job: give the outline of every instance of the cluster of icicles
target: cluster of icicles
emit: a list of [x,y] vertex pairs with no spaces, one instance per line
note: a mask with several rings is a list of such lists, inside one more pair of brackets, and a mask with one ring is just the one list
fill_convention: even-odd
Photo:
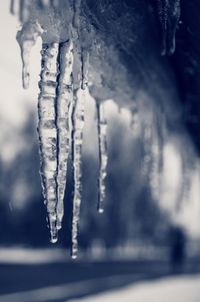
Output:
[[[41,176],[43,192],[48,214],[48,223],[50,230],[51,242],[54,243],[58,241],[58,232],[61,228],[64,211],[64,207],[63,203],[66,184],[68,159],[71,147],[72,154],[74,185],[73,202],[72,229],[72,246],[71,250],[72,258],[76,258],[78,250],[78,229],[81,200],[81,171],[82,151],[84,120],[84,101],[87,94],[88,86],[87,76],[89,55],[86,53],[79,54],[77,49],[74,45],[74,41],[70,40],[63,43],[43,43],[41,54],[42,55],[40,80],[39,85],[40,91],[38,101],[38,109],[39,123],[38,128],[41,164],[40,172]],[[99,147],[99,176],[98,183],[99,189],[97,210],[102,214],[105,195],[105,181],[108,160],[106,138],[107,122],[104,115],[102,102],[96,101],[97,119],[97,123]],[[20,46],[23,65],[22,78],[24,88],[29,88],[29,62],[30,52],[37,39],[44,32],[38,22],[26,22],[17,34],[17,40]],[[76,71],[75,61],[77,56],[81,56],[81,71]],[[23,0],[21,3],[20,15],[24,16],[23,7]],[[11,8],[12,14],[14,11],[14,1],[12,1]],[[74,81],[80,83],[74,87]]]
[[[38,129],[40,150],[41,166],[40,172],[42,181],[43,192],[48,214],[48,222],[50,230],[51,242],[55,243],[58,238],[58,232],[61,228],[64,210],[63,202],[66,184],[68,159],[71,147],[72,153],[74,185],[73,202],[72,229],[72,258],[76,258],[78,250],[78,242],[77,238],[81,200],[81,169],[84,117],[84,100],[88,90],[88,81],[87,77],[89,62],[89,53],[85,50],[80,49],[76,40],[70,39],[67,42],[43,43],[41,52],[42,58],[42,63],[39,86],[40,90],[38,101],[38,108],[39,122]],[[23,86],[26,90],[29,85],[29,62],[30,52],[37,40],[37,38],[43,34],[44,30],[37,20],[35,21],[27,20],[30,2],[25,0],[11,0],[11,13],[18,15],[20,20],[23,25],[21,30],[17,34],[17,40],[20,46],[23,66],[22,76]],[[108,157],[107,152],[106,135],[107,123],[104,116],[102,102],[96,101],[97,119],[97,123],[99,147],[99,177],[98,184],[99,188],[98,205],[98,210],[101,214],[103,211],[106,189],[105,184]],[[163,30],[163,53],[167,52],[165,43],[168,39],[168,20],[169,0],[159,0],[159,15]],[[40,0],[40,4],[43,8],[51,6],[55,7],[59,5],[59,1]],[[75,4],[74,19],[76,24],[77,12],[78,8],[81,4],[81,0],[74,0]],[[174,43],[175,31],[173,31],[170,49],[174,49]],[[76,58],[80,57],[81,67],[77,69]],[[176,12],[179,8],[179,0],[175,0]],[[74,31],[75,24],[70,24]]]

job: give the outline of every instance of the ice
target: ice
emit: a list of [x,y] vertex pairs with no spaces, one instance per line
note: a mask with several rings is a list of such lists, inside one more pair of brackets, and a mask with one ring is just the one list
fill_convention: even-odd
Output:
[[69,113],[70,107],[73,101],[73,80],[72,76],[73,66],[73,44],[71,41],[61,44],[59,52],[59,66],[60,70],[59,81],[57,92],[57,119],[58,141],[58,161],[57,184],[57,200],[58,198],[57,207],[57,228],[60,229],[61,227],[64,209],[63,202],[66,184],[67,171],[67,167],[68,157],[70,149],[70,124],[69,126],[70,118]]
[[71,253],[73,259],[77,258],[78,246],[78,242],[77,238],[78,234],[78,226],[80,217],[81,193],[81,178],[82,174],[81,172],[82,150],[83,139],[84,117],[84,107],[85,91],[81,90],[82,89],[77,89],[74,94],[74,98],[72,122],[72,129],[73,127],[72,136],[72,158],[73,164],[74,184],[73,207],[72,230],[72,248]]
[[41,80],[39,84],[40,90],[38,108],[39,121],[38,130],[40,147],[41,167],[41,174],[43,189],[43,194],[46,202],[51,238],[52,243],[57,241],[57,170],[57,139],[56,116],[56,107],[55,107],[57,87],[57,63],[59,47],[58,43],[54,43],[52,44],[43,44],[42,51],[42,61]]
[[22,72],[22,80],[24,89],[28,89],[29,85],[30,77],[30,68],[29,64],[30,54],[32,48],[35,44],[39,36],[43,33],[43,29],[41,27],[38,22],[28,22],[23,25],[21,30],[19,31],[18,32],[16,38],[19,44],[21,51],[22,65],[23,63]]
[[107,174],[108,150],[107,152],[107,142],[106,138],[107,134],[107,122],[104,115],[103,104],[103,103],[98,101],[96,102],[97,116],[97,120],[98,136],[99,156],[99,169],[98,190],[98,209],[99,213],[103,213],[104,209],[104,203],[106,192],[106,188],[105,181]]
[[158,9],[159,19],[161,24],[162,42],[162,55],[168,54],[171,55],[175,52],[175,48],[176,40],[175,41],[176,32],[180,18],[180,0],[158,0]]
[[[11,13],[17,15],[22,24],[22,28],[17,34],[17,40],[20,46],[23,67],[22,72],[23,88],[28,89],[30,78],[29,61],[31,50],[39,37],[43,39],[41,71],[39,86],[40,90],[38,104],[38,111],[39,121],[38,128],[41,164],[40,171],[44,196],[48,214],[48,220],[52,242],[57,242],[58,231],[61,227],[64,211],[64,197],[66,186],[68,157],[71,149],[72,153],[74,186],[72,225],[72,257],[76,259],[78,250],[78,229],[80,217],[81,197],[81,171],[83,136],[84,120],[84,100],[89,91],[88,79],[90,52],[92,41],[88,33],[91,29],[86,28],[82,13],[81,0],[68,1],[44,0],[33,1],[23,0],[16,1],[12,0],[10,4]],[[149,119],[139,126],[139,113],[137,108],[134,120],[135,129],[138,135],[141,126],[142,130],[142,141],[144,148],[144,156],[143,173],[148,180],[154,199],[159,199],[160,174],[162,166],[163,136],[159,131],[163,128],[155,121]],[[162,35],[162,54],[173,54],[175,50],[175,37],[180,15],[180,0],[157,0],[159,17]],[[103,110],[103,103],[97,99],[96,105],[97,115],[99,166],[98,189],[98,210],[101,214],[104,210],[104,203],[106,195],[106,182],[108,157],[107,142],[107,122]],[[185,167],[185,182],[188,182],[188,173]]]
[[17,14],[18,9],[17,4],[18,4],[17,1],[13,0],[11,0],[10,5],[10,13],[14,15]]

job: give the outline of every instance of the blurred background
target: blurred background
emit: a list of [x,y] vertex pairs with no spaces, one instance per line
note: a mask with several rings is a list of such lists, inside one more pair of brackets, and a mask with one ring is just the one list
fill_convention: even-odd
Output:
[[[79,258],[76,262],[71,261],[69,251],[71,239],[70,234],[72,199],[72,177],[70,161],[65,202],[65,214],[63,226],[58,243],[52,246],[49,242],[49,234],[46,221],[46,211],[43,201],[39,173],[39,160],[37,140],[37,104],[41,41],[33,48],[31,62],[31,82],[29,91],[22,90],[20,50],[15,38],[19,25],[18,21],[10,15],[8,0],[0,3],[0,19],[2,23],[0,30],[0,38],[2,42],[0,50],[0,80],[1,84],[0,105],[0,272],[0,301],[66,301],[84,296],[85,301],[117,301],[114,290],[118,289],[117,296],[126,301],[165,301],[165,292],[172,292],[167,301],[189,301],[199,301],[200,287],[200,218],[200,189],[199,160],[186,133],[178,137],[171,135],[164,145],[164,158],[159,201],[153,196],[147,176],[141,173],[143,165],[143,144],[138,130],[130,127],[131,117],[128,111],[124,109],[119,110],[112,100],[105,102],[105,110],[108,121],[108,145],[109,155],[107,183],[107,192],[104,215],[99,215],[96,210],[97,198],[98,159],[97,154],[97,135],[95,119],[95,104],[92,98],[88,97],[86,108],[86,123],[84,133],[83,184],[83,197],[81,212],[79,243],[80,247]],[[182,153],[183,146],[187,146],[192,163],[186,173],[184,167],[185,159]],[[86,296],[110,290],[114,292],[108,297],[104,295],[90,297]],[[186,182],[186,188],[182,190],[182,182]],[[145,288],[139,288],[136,283]],[[129,286],[126,291],[123,286]]]

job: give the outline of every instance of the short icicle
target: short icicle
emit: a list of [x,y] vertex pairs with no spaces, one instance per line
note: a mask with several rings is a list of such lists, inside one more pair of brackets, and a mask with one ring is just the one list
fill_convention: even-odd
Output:
[[30,54],[32,48],[35,44],[37,40],[38,37],[43,34],[43,30],[41,27],[38,22],[28,22],[26,23],[25,23],[20,31],[18,31],[16,38],[19,44],[21,51],[22,65],[22,78],[23,88],[28,90],[30,78],[30,68],[29,64]]
[[107,165],[108,159],[107,142],[107,138],[106,140],[107,134],[107,122],[105,118],[104,113],[103,103],[99,101],[96,102],[97,118],[98,139],[99,155],[99,168],[98,189],[98,209],[99,213],[103,213],[104,209],[104,203],[106,192],[105,180],[107,175]]
[[19,9],[19,5],[18,1],[14,0],[11,0],[10,3],[10,12],[13,16],[14,15],[18,14]]
[[73,85],[72,81],[73,59],[73,46],[72,42],[65,42],[60,47],[60,64],[60,71],[58,91],[57,102],[57,120],[58,142],[58,162],[57,185],[57,195],[58,199],[57,206],[57,228],[60,229],[61,228],[64,211],[64,207],[63,202],[66,184],[67,170],[67,166],[68,158],[70,147],[70,138],[69,117],[69,113],[70,107],[73,101]]
[[38,107],[39,123],[38,128],[40,148],[41,166],[40,172],[42,181],[43,189],[43,193],[45,201],[47,207],[49,227],[50,228],[51,242],[53,243],[57,241],[57,215],[56,211],[57,201],[57,183],[56,179],[57,173],[57,140],[56,117],[55,103],[56,99],[57,77],[58,76],[57,71],[58,65],[57,67],[58,54],[59,46],[57,42],[52,44],[43,44],[42,55],[42,62],[41,79],[39,83],[40,90]]
[[77,89],[74,93],[74,99],[72,117],[72,159],[73,163],[74,185],[73,206],[72,229],[72,242],[71,255],[73,259],[77,259],[78,247],[78,227],[80,216],[81,194],[81,178],[82,174],[81,170],[82,152],[83,137],[84,119],[84,100],[85,98],[84,93],[86,92],[81,89]]

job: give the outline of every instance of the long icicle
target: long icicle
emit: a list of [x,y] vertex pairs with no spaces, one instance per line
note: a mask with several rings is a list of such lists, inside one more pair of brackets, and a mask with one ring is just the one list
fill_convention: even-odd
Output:
[[73,46],[72,42],[65,42],[60,48],[60,73],[58,90],[57,105],[57,119],[58,141],[58,161],[57,184],[57,199],[58,197],[57,206],[57,228],[59,229],[61,228],[64,211],[64,207],[63,202],[66,184],[67,170],[67,165],[70,146],[70,140],[69,117],[69,112],[70,106],[73,101],[73,85],[72,81],[73,59]]
[[106,137],[107,135],[107,122],[104,115],[103,104],[103,103],[98,101],[96,102],[97,116],[97,121],[98,137],[99,157],[99,168],[98,189],[98,209],[99,213],[103,213],[104,209],[104,203],[106,192],[105,180],[107,175],[107,164],[108,160],[107,141]]
[[72,118],[72,159],[73,163],[74,185],[73,207],[72,230],[72,243],[71,254],[73,259],[77,259],[78,245],[78,238],[77,240],[78,232],[78,228],[80,212],[81,198],[81,178],[82,174],[81,172],[82,150],[83,137],[84,119],[84,91],[78,88],[74,93],[74,100]]
[[57,201],[57,184],[56,180],[57,172],[57,140],[56,117],[55,103],[56,99],[57,75],[57,63],[59,46],[57,42],[52,44],[43,44],[42,55],[42,61],[41,80],[39,83],[40,90],[38,107],[39,121],[38,129],[40,146],[41,168],[40,172],[42,181],[43,189],[43,193],[45,200],[47,208],[51,240],[53,243],[57,241],[57,215],[56,211]]

